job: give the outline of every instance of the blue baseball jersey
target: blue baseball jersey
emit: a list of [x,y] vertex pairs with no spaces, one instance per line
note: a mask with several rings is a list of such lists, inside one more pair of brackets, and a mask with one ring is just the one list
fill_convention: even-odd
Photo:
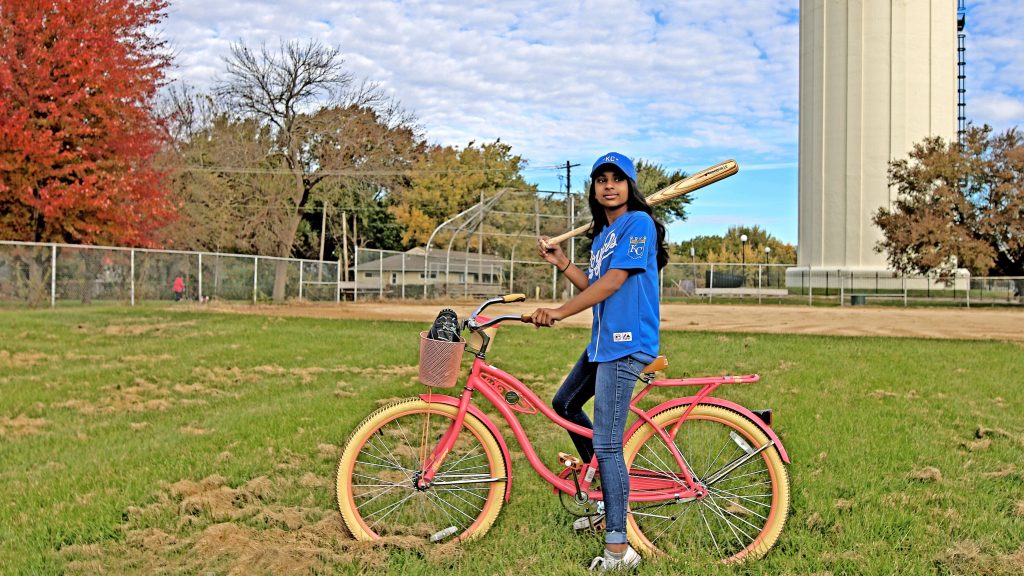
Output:
[[636,352],[657,356],[659,349],[659,330],[660,318],[657,258],[657,235],[653,220],[648,214],[638,211],[628,211],[603,230],[593,240],[589,268],[587,274],[591,285],[611,269],[629,270],[629,275],[621,287],[605,300],[593,307],[592,339],[586,351],[591,362],[604,362],[614,360]]

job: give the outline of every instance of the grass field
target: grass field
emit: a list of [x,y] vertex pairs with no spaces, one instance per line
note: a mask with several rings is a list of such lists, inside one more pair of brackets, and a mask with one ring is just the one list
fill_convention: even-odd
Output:
[[[333,502],[333,473],[342,443],[361,418],[384,402],[420,393],[415,377],[418,324],[226,315],[172,307],[96,308],[0,312],[0,573],[7,574],[286,574],[333,573],[578,574],[602,546],[596,536],[575,536],[557,498],[530,468],[509,434],[515,475],[512,499],[485,538],[465,546],[367,545],[349,540]],[[754,408],[773,407],[776,427],[792,458],[793,511],[779,544],[764,560],[737,567],[718,566],[700,558],[651,559],[640,568],[641,574],[1024,574],[1024,427],[1023,346],[1013,343],[669,332],[663,335],[663,350],[672,362],[667,376],[760,372],[762,384],[722,389],[720,395]],[[490,358],[549,398],[586,342],[588,331],[561,328],[543,331],[517,326],[503,328]],[[534,418],[526,423],[549,467],[571,444],[565,434]]]

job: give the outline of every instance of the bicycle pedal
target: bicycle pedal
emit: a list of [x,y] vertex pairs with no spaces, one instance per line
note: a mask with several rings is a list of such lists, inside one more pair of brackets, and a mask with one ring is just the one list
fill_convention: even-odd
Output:
[[579,457],[568,454],[563,452],[559,452],[558,457],[560,462],[565,468],[577,471],[582,468],[582,463]]
[[575,532],[588,532],[590,531],[597,532],[605,530],[605,514],[596,514],[594,515],[581,517],[576,519],[573,524],[573,528]]

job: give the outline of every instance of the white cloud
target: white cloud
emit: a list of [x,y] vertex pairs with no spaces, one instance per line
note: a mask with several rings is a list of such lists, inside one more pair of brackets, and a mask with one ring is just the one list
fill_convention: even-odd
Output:
[[[569,160],[587,165],[591,158],[612,148],[673,168],[705,166],[733,156],[748,165],[793,165],[797,155],[799,47],[798,0],[580,0],[576,2],[467,0],[245,1],[174,0],[163,28],[178,57],[173,76],[200,88],[211,86],[232,43],[276,45],[277,41],[314,39],[340,48],[351,73],[377,82],[417,115],[430,141],[454,146],[500,138],[537,167],[555,166]],[[968,3],[968,115],[977,123],[986,122],[1001,130],[1024,119],[1024,0],[973,0]],[[549,188],[557,186],[557,170],[528,172],[528,176]],[[795,187],[774,192],[796,196]],[[795,212],[788,219],[795,236]]]
[[1015,125],[1024,122],[1024,99],[1016,98],[1003,94],[987,94],[978,98],[971,107],[977,111],[977,115],[985,119],[990,123],[998,126]]
[[[779,158],[793,158],[796,141],[785,142],[757,128],[781,120],[795,125],[797,97],[797,27],[790,17],[799,0],[771,4],[759,0],[667,2],[654,1],[554,3],[539,1],[508,3],[480,2],[349,2],[324,5],[306,0],[283,2],[211,3],[181,0],[172,5],[165,28],[179,55],[176,77],[202,88],[211,85],[232,42],[258,43],[313,38],[340,47],[353,73],[380,82],[420,118],[430,139],[449,145],[500,137],[516,151],[544,165],[572,155],[592,156],[613,143],[640,156],[663,158],[676,165],[686,160],[674,157],[679,145],[691,151],[729,147]],[[743,136],[720,137],[740,125]],[[721,129],[707,128],[709,117],[717,118]]]

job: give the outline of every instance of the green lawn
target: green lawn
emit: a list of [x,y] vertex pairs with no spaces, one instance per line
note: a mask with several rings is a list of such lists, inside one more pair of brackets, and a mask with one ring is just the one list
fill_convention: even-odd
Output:
[[[420,393],[415,377],[418,323],[322,320],[214,314],[183,307],[153,305],[135,308],[99,307],[35,311],[0,310],[0,573],[273,574],[339,573],[580,574],[602,545],[596,537],[575,536],[556,496],[531,470],[512,436],[514,495],[487,536],[466,546],[366,545],[349,540],[333,502],[334,466],[348,432],[382,402]],[[721,389],[720,395],[754,408],[773,407],[776,428],[792,458],[793,512],[778,545],[764,560],[737,567],[718,566],[700,558],[650,559],[639,574],[1018,574],[1024,572],[1024,395],[1021,375],[1024,347],[1013,343],[676,332],[663,334],[663,350],[671,360],[668,376],[760,372],[762,384]],[[490,358],[549,398],[588,339],[588,330],[503,327]],[[558,450],[572,450],[565,434],[533,416],[526,424],[547,463],[554,467]]]

